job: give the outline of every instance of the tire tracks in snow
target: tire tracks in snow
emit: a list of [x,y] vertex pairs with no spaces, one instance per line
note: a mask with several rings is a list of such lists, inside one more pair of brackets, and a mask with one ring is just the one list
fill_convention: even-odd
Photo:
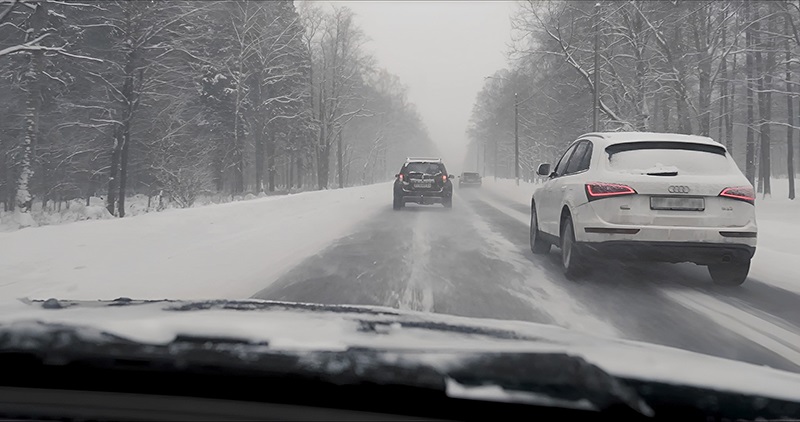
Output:
[[407,283],[398,300],[398,309],[430,312],[434,312],[434,299],[432,286],[433,278],[440,278],[429,269],[432,247],[428,240],[430,235],[430,219],[428,213],[420,213],[421,215],[416,219],[415,224],[411,230],[412,238],[411,244],[408,254],[404,257],[410,272]]
[[590,312],[566,290],[551,281],[547,273],[540,267],[533,264],[521,254],[519,246],[491,228],[490,224],[469,203],[469,211],[472,216],[473,227],[479,236],[486,241],[486,254],[494,258],[505,261],[512,266],[520,278],[509,287],[505,287],[506,292],[515,297],[524,301],[539,311],[549,316],[554,324],[562,327],[594,334],[613,337],[621,337],[620,332],[613,326]]

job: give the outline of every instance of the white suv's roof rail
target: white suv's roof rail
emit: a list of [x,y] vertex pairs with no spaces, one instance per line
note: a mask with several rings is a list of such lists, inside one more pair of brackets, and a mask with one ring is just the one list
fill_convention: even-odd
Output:
[[441,158],[416,158],[408,157],[406,161],[407,162],[442,162]]

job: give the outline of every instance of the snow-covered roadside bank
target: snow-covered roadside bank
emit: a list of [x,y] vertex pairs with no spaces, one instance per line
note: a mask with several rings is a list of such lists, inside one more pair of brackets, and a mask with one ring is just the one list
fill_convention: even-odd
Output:
[[335,190],[310,192],[180,210],[176,209],[129,218],[80,222],[0,233],[0,297],[11,297],[86,299],[112,299],[123,296],[145,299],[179,298],[186,299],[245,298],[260,290],[303,259],[316,253],[334,240],[352,232],[360,221],[383,209],[390,210],[390,186],[384,184]]
[[[9,232],[28,227],[36,227],[70,223],[78,221],[109,219],[115,218],[106,209],[106,204],[104,199],[100,197],[91,197],[87,206],[86,199],[75,199],[63,201],[49,201],[46,206],[40,201],[34,201],[27,219],[13,211],[0,211],[0,232]],[[127,197],[125,201],[126,217],[130,217],[173,209],[184,209],[179,204],[164,197],[137,194]],[[267,194],[263,192],[257,195],[250,193],[243,195],[200,195],[191,206],[185,208],[196,208],[205,206],[250,200],[260,198],[299,193],[303,191],[280,191]]]
[[[749,278],[800,294],[800,265],[796,265],[800,260],[800,249],[797,245],[800,240],[800,199],[788,200],[788,182],[784,179],[773,179],[771,184],[773,193],[771,197],[763,198],[760,194],[756,202],[756,213],[759,230],[757,251],[752,264]],[[501,179],[495,181],[490,177],[484,177],[483,186],[495,194],[513,201],[529,205],[532,192],[541,185],[521,181],[518,187],[513,180]]]

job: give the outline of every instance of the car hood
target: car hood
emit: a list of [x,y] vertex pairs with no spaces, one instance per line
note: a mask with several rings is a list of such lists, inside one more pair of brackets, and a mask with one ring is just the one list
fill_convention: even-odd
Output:
[[267,344],[269,349],[290,352],[333,352],[360,349],[407,352],[429,365],[445,367],[464,354],[528,353],[561,354],[578,357],[616,377],[751,395],[800,402],[800,374],[700,354],[673,348],[631,341],[604,338],[547,325],[515,321],[471,318],[400,310],[380,307],[324,305],[256,300],[230,301],[139,301],[122,298],[112,301],[36,301],[26,300],[0,301],[0,351],[15,347],[14,340],[25,341],[25,333],[46,333],[48,327],[70,327],[85,332],[85,340],[102,333],[142,344],[165,345],[180,337],[204,338],[250,344]]

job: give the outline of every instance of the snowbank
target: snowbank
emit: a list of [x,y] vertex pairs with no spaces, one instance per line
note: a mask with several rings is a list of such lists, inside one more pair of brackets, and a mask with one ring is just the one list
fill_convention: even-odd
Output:
[[[68,223],[77,221],[107,219],[113,217],[105,210],[106,206],[105,200],[100,197],[90,197],[90,205],[85,205],[85,199],[76,199],[60,202],[49,202],[46,208],[42,207],[41,201],[34,201],[32,210],[29,214],[17,215],[18,213],[0,211],[0,232],[7,232],[29,227],[35,227]],[[184,209],[177,204],[166,199],[161,204],[158,196],[149,197],[143,194],[136,194],[125,198],[126,218],[171,209]],[[233,197],[229,195],[202,195],[197,198],[191,208],[200,207],[208,205],[251,200],[258,198],[302,192],[302,190],[293,190],[289,192],[276,192],[268,193],[260,192],[257,196],[253,194],[241,195]]]
[[[784,179],[772,179],[771,184],[773,193],[771,197],[764,197],[760,193],[756,203],[757,224],[759,229],[757,251],[752,263],[750,278],[800,294],[800,265],[793,265],[800,261],[800,199],[788,200],[788,181]],[[491,177],[484,177],[483,186],[498,195],[519,203],[530,204],[532,193],[540,184],[521,181],[518,187],[512,179],[500,179],[496,181]]]
[[0,231],[4,232],[18,230],[22,228],[61,224],[79,221],[108,219],[113,217],[102,204],[86,206],[84,200],[74,200],[68,202],[70,207],[62,206],[61,210],[42,210],[41,207],[35,208],[31,213],[7,212],[0,212]]
[[[355,225],[372,214],[388,208],[390,203],[390,185],[378,185],[268,197],[247,201],[145,214],[132,218],[87,221],[0,233],[0,297],[111,299],[123,296],[147,299],[176,298],[192,299],[245,298],[266,287],[284,272],[307,257],[313,255],[333,241],[355,230]],[[91,205],[79,212],[83,215],[103,212]]]

